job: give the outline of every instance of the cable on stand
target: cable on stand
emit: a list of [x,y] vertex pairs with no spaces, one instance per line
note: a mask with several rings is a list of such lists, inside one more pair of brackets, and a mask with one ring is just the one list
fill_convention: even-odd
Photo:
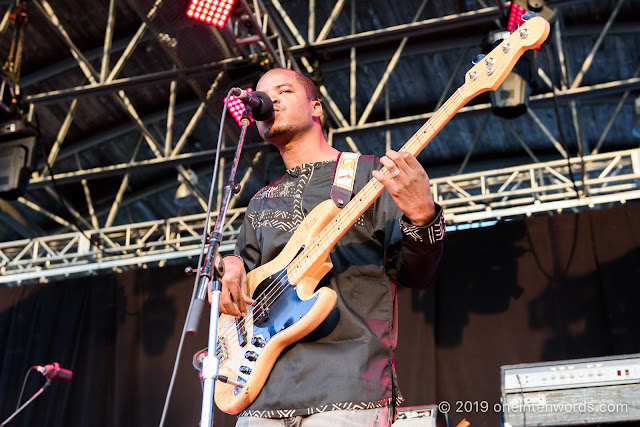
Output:
[[[30,398],[21,406],[17,408],[15,412],[0,424],[0,427],[4,427],[6,425],[39,396],[47,389],[51,386],[51,380],[59,380],[65,382],[70,381],[73,376],[73,372],[69,370],[60,367],[59,363],[55,362],[44,366],[35,366],[31,367],[27,374],[32,370],[36,370],[46,377],[47,379],[44,385]],[[23,391],[24,389],[24,383],[23,385]],[[21,400],[20,396],[19,402]]]

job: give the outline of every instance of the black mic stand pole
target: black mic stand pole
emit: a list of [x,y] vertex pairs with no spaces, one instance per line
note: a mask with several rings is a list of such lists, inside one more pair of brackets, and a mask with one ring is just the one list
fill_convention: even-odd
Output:
[[220,279],[225,272],[218,252],[222,239],[222,230],[224,226],[224,221],[230,202],[232,193],[239,193],[240,185],[234,182],[238,164],[248,125],[250,124],[251,108],[246,106],[241,121],[242,127],[234,159],[224,191],[219,212],[214,229],[210,236],[208,252],[200,276],[200,284],[197,297],[188,320],[188,333],[194,334],[197,330],[209,283],[211,283],[211,302],[208,344],[208,351],[203,361],[202,376],[204,381],[202,407],[200,427],[213,427],[213,416],[215,381],[218,377],[219,365],[219,360],[217,356],[217,336],[221,288],[222,285]]
[[19,408],[8,418],[0,424],[0,427],[4,427],[7,424],[25,408],[32,402],[41,394],[51,385],[51,381],[48,377],[45,384],[28,400]]

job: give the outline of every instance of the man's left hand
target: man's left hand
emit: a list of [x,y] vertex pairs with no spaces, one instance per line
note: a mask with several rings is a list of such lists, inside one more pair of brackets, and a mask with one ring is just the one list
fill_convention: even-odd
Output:
[[429,177],[424,169],[414,156],[409,153],[390,150],[379,160],[389,171],[392,177],[386,177],[379,171],[374,171],[373,176],[385,186],[401,211],[415,226],[422,226],[427,225],[433,221],[436,212],[433,197],[431,193]]

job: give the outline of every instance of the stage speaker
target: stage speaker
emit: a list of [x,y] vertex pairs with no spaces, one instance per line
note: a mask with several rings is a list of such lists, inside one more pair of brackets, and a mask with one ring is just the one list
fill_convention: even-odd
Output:
[[543,426],[564,426],[597,424],[606,425],[632,422],[635,426],[640,419],[640,355],[619,356],[502,366],[501,371],[502,410],[501,415],[502,425],[506,427]]
[[23,194],[29,181],[36,158],[36,144],[37,140],[35,131],[21,120],[16,120],[5,123],[0,126],[0,198],[7,199],[15,199]]
[[448,413],[444,413],[439,410],[437,405],[425,405],[423,406],[405,407],[397,408],[398,416],[396,420],[393,424],[394,427],[408,427],[412,426],[419,427],[450,427],[450,418]]

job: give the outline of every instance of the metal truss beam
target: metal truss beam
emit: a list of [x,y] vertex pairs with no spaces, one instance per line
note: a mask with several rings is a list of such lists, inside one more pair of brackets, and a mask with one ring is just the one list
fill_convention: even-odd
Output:
[[[253,9],[246,0],[239,3],[249,14],[254,32],[238,42],[245,57],[230,58],[216,63],[116,80],[119,65],[108,74],[106,57],[111,49],[110,34],[105,35],[101,70],[97,72],[69,40],[70,48],[91,84],[84,86],[33,95],[28,100],[33,103],[44,103],[107,92],[112,93],[133,119],[127,129],[140,129],[157,158],[55,175],[56,181],[62,184],[162,167],[176,167],[183,173],[181,166],[211,158],[212,152],[180,154],[188,131],[172,149],[173,131],[169,124],[179,106],[170,100],[170,111],[164,145],[155,140],[123,95],[119,101],[115,92],[131,87],[187,78],[216,69],[227,70],[249,65],[248,58],[269,56],[276,65],[297,68],[296,58],[309,73],[325,67],[311,62],[304,56],[311,51],[350,51],[348,63],[354,76],[350,121],[343,116],[324,86],[320,88],[329,113],[339,127],[330,131],[331,142],[336,136],[346,138],[353,151],[359,151],[350,134],[371,129],[385,130],[415,121],[427,121],[433,113],[391,119],[387,100],[384,120],[367,124],[373,100],[358,122],[355,107],[355,66],[363,64],[381,52],[369,52],[356,59],[356,48],[384,42],[399,42],[393,61],[375,89],[375,100],[387,91],[386,82],[400,56],[439,47],[414,47],[406,45],[408,38],[438,32],[445,32],[496,19],[500,12],[498,6],[357,34],[328,38],[330,30],[345,2],[338,0],[326,23],[318,25],[321,30],[315,38],[315,0],[310,0],[308,42],[304,39],[288,18],[278,0],[272,0],[277,12],[269,16],[261,0],[252,0]],[[640,198],[640,163],[637,149],[623,152],[601,154],[570,160],[574,175],[585,192],[577,195],[565,160],[442,178],[432,179],[434,196],[446,209],[446,218],[449,224],[467,223],[585,207]],[[112,269],[120,269],[198,255],[204,214],[109,228],[109,220],[102,229],[85,231],[90,239],[77,232],[0,244],[0,283],[17,283]],[[590,65],[586,61],[572,86],[570,81],[555,93],[564,104],[584,99],[631,91],[640,88],[639,77],[580,88],[580,80]],[[244,209],[238,209],[235,225],[227,230],[222,250],[231,250]],[[32,187],[47,187],[51,178],[44,174],[31,180]],[[549,103],[554,93],[531,96],[532,105]],[[482,104],[464,107],[461,112],[486,111],[491,105]],[[79,152],[76,146],[60,151],[53,161]],[[574,0],[548,0],[548,5],[554,7],[578,2]],[[131,51],[145,31],[144,23],[127,50]],[[111,209],[126,205],[128,201],[119,194]],[[280,35],[273,24],[279,20],[287,25],[279,24],[284,33]],[[194,121],[202,114],[204,106],[201,102]],[[339,61],[326,63],[329,68],[338,65]],[[600,41],[608,31],[609,25],[601,32]],[[126,53],[120,58],[123,63],[129,57]],[[571,71],[563,70],[563,75],[571,75]],[[39,0],[49,8],[47,0]],[[294,42],[286,44],[285,37]]]
[[[101,271],[115,270],[119,271],[128,267],[136,268],[146,264],[181,258],[187,259],[200,254],[201,237],[206,217],[204,213],[190,216],[86,231],[82,234],[78,232],[0,243],[0,283],[11,285],[18,285],[25,281],[31,282],[36,281],[45,282],[52,278],[59,278],[79,274],[89,274]],[[224,253],[232,251],[239,227],[243,219],[244,209],[230,209],[228,213],[228,220],[223,229],[223,244],[220,251]]]
[[[636,77],[633,78],[581,87],[556,92],[559,103],[566,103],[575,99],[583,99],[596,98],[640,89],[640,78]],[[435,112],[395,118],[390,120],[384,120],[366,123],[361,125],[349,126],[333,129],[332,133],[334,137],[341,134],[348,134],[364,130],[374,129],[379,130],[385,127],[404,125],[410,122],[419,121],[427,121]],[[538,104],[542,105],[546,103],[552,102],[554,93],[546,93],[530,97],[530,104],[534,105]],[[462,114],[472,112],[484,111],[492,108],[490,103],[467,106],[459,110],[457,114]]]
[[569,159],[574,178],[585,187],[587,196],[576,194],[574,183],[570,178],[570,169],[565,159],[494,170],[431,180],[435,200],[444,207],[446,221],[452,224],[502,219],[542,212],[560,212],[565,209],[588,207],[615,202],[625,203],[629,200],[640,198],[640,149],[628,150],[574,158]]
[[[305,56],[309,49],[314,49],[326,51],[344,50],[393,41],[398,41],[406,37],[417,37],[437,33],[456,30],[474,25],[487,23],[499,18],[500,12],[498,6],[493,6],[466,12],[399,25],[377,30],[363,32],[346,36],[314,40],[308,40],[308,43],[302,43],[298,38],[299,44],[290,48],[291,54],[297,58]],[[578,0],[550,1],[546,2],[551,8],[580,2]]]
[[[71,39],[58,19],[55,13],[47,0],[33,1],[53,27],[54,27],[77,61],[80,68],[85,76],[91,84],[97,84],[100,78],[100,76],[89,61],[86,59]],[[115,100],[125,111],[137,126],[143,135],[145,140],[157,158],[163,158],[162,151],[164,147],[157,141],[141,120],[136,110],[123,90],[119,92],[110,94]],[[207,207],[203,196],[200,191],[187,172],[181,165],[175,167],[196,196],[202,208],[206,211]],[[116,77],[119,69],[117,67],[123,64],[119,61],[106,80],[107,83]]]
[[[588,190],[589,197],[576,195],[566,160],[536,163],[495,170],[431,179],[432,189],[435,200],[444,207],[446,220],[449,225],[455,225],[521,217],[544,212],[560,212],[566,209],[582,209],[640,199],[640,149],[635,149],[569,159],[575,176]],[[132,267],[181,259],[185,260],[200,254],[200,242],[205,220],[205,213],[184,217],[85,231],[86,236],[78,232],[0,243],[0,283],[15,285],[25,282],[47,281],[52,278]],[[223,233],[222,253],[232,251],[246,208],[230,209]],[[583,174],[578,166],[583,160],[585,165]]]
[[[209,161],[215,157],[215,150],[207,150],[199,152],[194,152],[179,154],[169,157],[163,157],[88,169],[56,174],[54,177],[57,185],[63,185],[91,179],[122,175],[132,172],[146,171],[155,169],[188,165],[200,162]],[[39,188],[50,185],[51,180],[51,176],[42,176],[32,177],[30,181],[29,186],[33,188]],[[269,145],[266,143],[245,144],[243,153],[250,153],[266,149]],[[236,147],[228,147],[221,150],[221,156],[226,157],[233,157]]]
[[[21,76],[21,86],[25,88],[60,75],[78,67],[77,62],[74,58],[69,58],[26,75]],[[130,37],[124,38],[113,42],[110,51],[110,55],[132,49],[142,43],[155,42],[156,40],[150,32],[145,32],[146,24],[142,24],[141,28],[137,33]],[[103,46],[91,49],[82,53],[88,60],[93,61],[101,58],[104,54],[104,49]]]
[[44,104],[57,101],[71,97],[77,97],[102,94],[147,85],[171,81],[177,79],[184,80],[201,75],[210,73],[214,71],[228,71],[247,66],[249,62],[241,57],[235,57],[212,63],[190,67],[153,73],[135,77],[125,78],[104,82],[97,82],[90,84],[73,88],[58,90],[25,96],[26,101],[36,104]]
[[[114,127],[108,130],[94,135],[86,139],[75,142],[73,146],[66,147],[61,150],[57,158],[59,161],[75,155],[83,151],[91,148],[106,141],[117,138],[130,132],[137,130],[137,126],[132,122],[127,123]],[[194,99],[177,105],[173,114],[180,114],[196,110],[203,103],[198,99]],[[147,126],[166,119],[167,115],[167,109],[162,109],[141,118],[141,121]]]
[[490,7],[478,10],[419,21],[413,23],[394,26],[382,29],[364,32],[341,37],[337,37],[313,42],[310,46],[300,45],[291,47],[291,53],[297,57],[304,56],[310,48],[326,51],[347,50],[354,47],[359,47],[399,40],[406,38],[417,37],[444,31],[453,30],[491,21],[499,16],[497,7]]

